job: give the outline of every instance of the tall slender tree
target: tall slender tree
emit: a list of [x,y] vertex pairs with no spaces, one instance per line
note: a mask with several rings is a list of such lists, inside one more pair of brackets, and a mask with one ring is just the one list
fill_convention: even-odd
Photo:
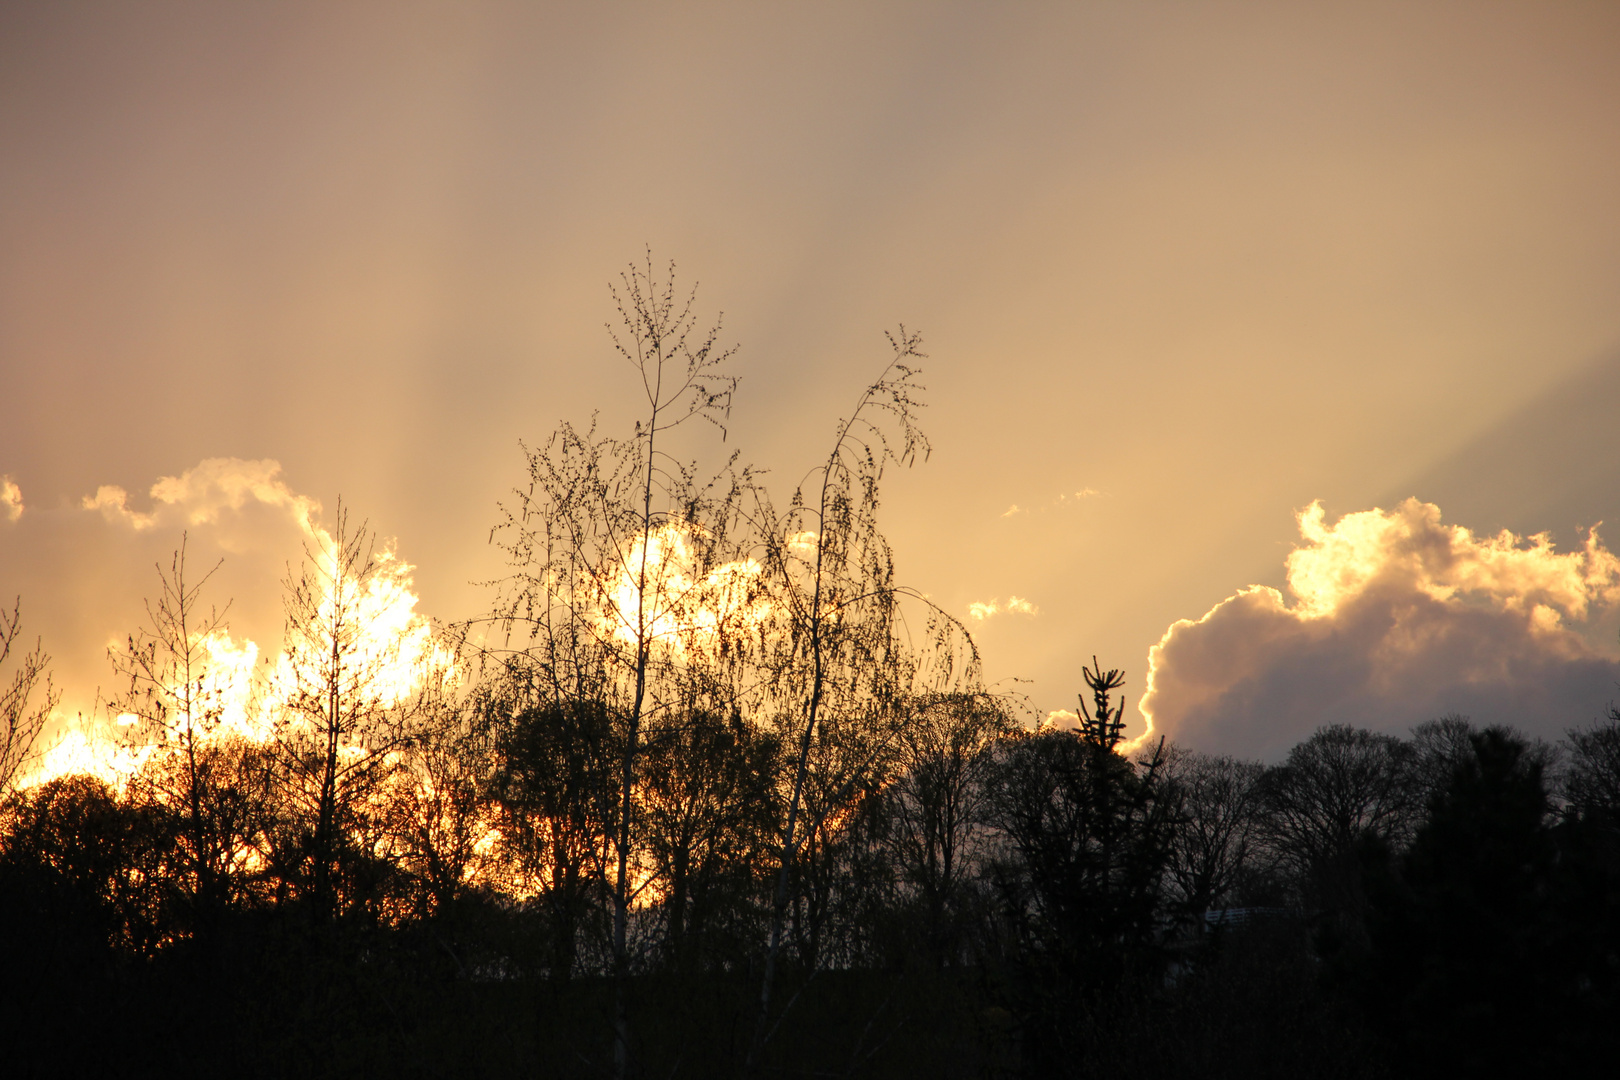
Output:
[[719,347],[719,322],[704,334],[694,313],[695,291],[677,292],[673,263],[660,281],[649,255],[611,286],[621,325],[608,328],[617,353],[634,369],[642,391],[642,416],[627,439],[611,439],[564,424],[544,449],[528,451],[529,479],[495,531],[514,568],[497,615],[507,634],[505,658],[511,684],[534,696],[539,716],[564,716],[582,703],[601,702],[614,723],[619,752],[615,806],[595,816],[612,830],[610,879],[614,1076],[625,1076],[631,1067],[632,910],[649,878],[639,795],[647,725],[676,722],[700,669],[722,652],[706,639],[727,630],[703,614],[751,604],[749,575],[724,572],[741,557],[734,542],[743,493],[752,479],[732,461],[708,483],[667,449],[673,432],[696,419],[723,431],[737,380],[722,370],[732,351]]
[[[923,689],[939,692],[973,685],[977,677],[977,653],[957,622],[942,615],[920,595],[896,583],[893,554],[879,526],[880,485],[886,466],[912,464],[931,449],[917,419],[922,405],[916,363],[924,358],[920,335],[902,328],[887,336],[894,356],[877,380],[865,388],[849,415],[838,422],[829,453],[795,490],[783,514],[764,506],[759,516],[767,536],[766,562],[783,625],[770,644],[773,695],[769,708],[786,747],[782,824],[776,848],[774,888],[755,1027],[743,1071],[753,1072],[780,1018],[772,1008],[785,932],[795,898],[793,885],[815,877],[797,872],[804,855],[825,844],[827,827],[847,817],[856,802],[883,781],[912,697]],[[909,597],[929,609],[926,647],[919,652],[902,632],[901,606]],[[808,951],[813,964],[816,926],[812,923]],[[802,907],[814,921],[817,904]]]

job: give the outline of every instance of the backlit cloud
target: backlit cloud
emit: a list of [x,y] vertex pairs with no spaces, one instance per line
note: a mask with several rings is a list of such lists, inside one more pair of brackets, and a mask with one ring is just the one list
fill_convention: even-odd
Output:
[[1319,503],[1298,515],[1303,542],[1286,559],[1288,600],[1275,588],[1243,588],[1198,619],[1175,622],[1150,651],[1147,689],[1138,707],[1156,732],[1200,748],[1273,757],[1322,723],[1341,722],[1396,732],[1451,710],[1549,735],[1593,718],[1615,694],[1619,671],[1611,624],[1620,599],[1620,560],[1603,546],[1594,527],[1581,550],[1559,553],[1545,534],[1522,540],[1507,532],[1480,538],[1461,526],[1442,524],[1440,508],[1411,498],[1390,511],[1376,509],[1346,515],[1330,526]]
[[105,484],[81,501],[84,509],[97,511],[110,522],[120,523],[141,532],[162,524],[190,528],[220,524],[227,512],[240,512],[251,503],[284,510],[301,531],[312,537],[318,533],[312,519],[320,510],[320,502],[295,492],[280,478],[281,464],[270,459],[209,458],[178,476],[161,477],[147,492],[155,505],[149,513],[130,509],[128,493],[121,487]]
[[1077,730],[1080,726],[1080,717],[1076,712],[1061,709],[1048,711],[1045,718],[1039,725],[1040,729]]
[[9,521],[15,522],[22,516],[24,509],[20,487],[10,475],[0,476],[0,510]]
[[[8,477],[0,484],[0,514],[11,518],[0,553],[0,592],[21,595],[21,611],[29,636],[39,635],[53,658],[53,672],[65,695],[38,749],[43,753],[32,780],[81,770],[109,776],[125,773],[139,758],[115,736],[116,721],[105,705],[118,690],[108,658],[148,619],[145,602],[159,590],[156,566],[168,567],[183,543],[189,582],[196,583],[216,568],[203,593],[203,603],[227,610],[228,625],[199,642],[208,657],[208,677],[222,703],[221,725],[234,733],[261,738],[287,678],[287,659],[280,655],[283,582],[309,551],[324,561],[331,558],[333,539],[320,521],[321,503],[290,488],[277,461],[211,457],[177,475],[160,477],[141,498],[108,484],[72,504],[53,508],[33,507],[24,518],[18,485]],[[379,681],[387,696],[404,693],[435,648],[427,618],[417,612],[411,566],[397,558],[389,544],[380,544],[376,555],[377,571],[354,598],[376,643],[361,645],[390,659],[388,678]],[[263,666],[268,685],[255,690],[252,673]]]
[[997,598],[987,602],[972,602],[968,605],[969,617],[976,621],[984,621],[998,614],[1016,614],[1030,616],[1038,615],[1039,608],[1030,601],[1015,595],[1002,602]]

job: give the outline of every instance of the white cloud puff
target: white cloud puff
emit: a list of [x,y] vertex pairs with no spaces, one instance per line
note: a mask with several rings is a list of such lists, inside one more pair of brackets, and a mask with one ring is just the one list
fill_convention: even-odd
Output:
[[1395,732],[1452,710],[1552,737],[1595,716],[1615,694],[1620,665],[1605,632],[1620,599],[1620,563],[1591,530],[1581,551],[1558,553],[1545,533],[1523,541],[1509,533],[1480,538],[1461,526],[1442,524],[1438,506],[1410,499],[1388,512],[1377,509],[1346,515],[1330,526],[1319,503],[1298,514],[1303,543],[1285,560],[1291,604],[1274,588],[1243,588],[1197,620],[1177,621],[1150,651],[1147,689],[1138,707],[1153,729],[1194,747],[1267,757],[1277,756],[1322,723],[1339,722]]
[[1078,730],[1080,726],[1080,716],[1071,710],[1050,710],[1038,726],[1040,729],[1073,730]]
[[998,614],[1015,614],[1031,616],[1038,615],[1039,608],[1030,601],[1015,595],[1010,597],[1004,603],[997,598],[987,602],[971,602],[968,606],[969,617],[976,621],[984,621]]

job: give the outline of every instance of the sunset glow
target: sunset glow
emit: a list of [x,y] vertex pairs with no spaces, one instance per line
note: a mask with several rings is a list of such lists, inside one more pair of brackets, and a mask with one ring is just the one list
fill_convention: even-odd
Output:
[[[189,688],[174,684],[163,688],[170,699],[195,701],[198,715],[171,717],[160,733],[144,731],[133,714],[104,715],[100,709],[73,719],[59,715],[51,744],[17,783],[24,788],[80,772],[120,785],[156,756],[180,751],[179,740],[187,733],[202,746],[229,737],[265,744],[286,716],[288,696],[296,687],[295,671],[316,666],[322,658],[307,653],[312,643],[299,639],[290,651],[276,653],[273,665],[261,662],[261,645],[222,628],[192,637],[202,665]],[[450,651],[435,636],[430,621],[415,610],[419,598],[412,588],[411,567],[386,548],[375,555],[377,570],[363,583],[347,577],[340,586],[347,621],[358,629],[350,662],[367,672],[367,688],[385,708],[417,693],[429,679],[448,685],[458,677]],[[313,519],[319,507],[275,481],[276,463],[212,459],[178,478],[162,478],[150,491],[157,503],[182,509],[187,526],[207,528],[222,510],[239,509],[250,499],[290,511],[315,552],[321,581],[327,583],[318,609],[322,620],[334,617],[333,581],[337,565],[333,537]],[[83,501],[84,509],[110,515],[140,533],[158,526],[161,512],[130,511],[126,492],[106,485]]]
[[970,1077],[1602,1075],[1620,1055],[1620,854],[1620,283],[1620,4],[1570,0],[754,3],[0,3],[0,924],[0,1071],[12,1076],[432,1076],[966,1078]]
[[[721,635],[748,631],[770,617],[772,603],[763,591],[760,563],[750,559],[727,562],[706,571],[700,564],[691,524],[673,520],[655,528],[649,535],[631,539],[622,559],[605,569],[605,578],[584,577],[576,588],[593,609],[603,631],[633,645],[641,627],[649,644],[679,659],[689,653],[706,656],[717,649]],[[647,588],[643,598],[640,584],[645,580]]]

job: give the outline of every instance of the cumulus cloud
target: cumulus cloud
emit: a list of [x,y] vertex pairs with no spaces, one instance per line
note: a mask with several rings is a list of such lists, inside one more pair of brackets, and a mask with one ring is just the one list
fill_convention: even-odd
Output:
[[969,617],[976,621],[984,621],[998,614],[1015,614],[1031,616],[1038,614],[1039,608],[1028,600],[1015,595],[1010,597],[1004,603],[997,598],[987,602],[971,602],[968,606]]
[[[0,595],[19,595],[28,637],[40,636],[53,658],[53,672],[64,693],[60,711],[41,748],[68,762],[100,762],[111,746],[112,721],[99,706],[118,690],[107,656],[148,620],[144,602],[159,588],[157,565],[166,567],[184,542],[191,581],[218,567],[207,585],[203,602],[228,609],[229,635],[207,643],[216,665],[252,666],[277,655],[283,626],[282,583],[308,549],[321,551],[332,543],[320,520],[321,503],[290,488],[277,461],[212,458],[176,475],[157,478],[142,498],[110,484],[66,506],[30,507],[24,516],[14,480],[0,481],[0,521],[9,514],[13,524],[0,531]],[[397,624],[420,636],[424,632],[410,586],[410,567],[384,550],[377,602]]]
[[147,492],[154,504],[149,513],[131,509],[127,492],[119,486],[104,485],[82,500],[82,508],[99,512],[107,521],[124,525],[136,531],[146,531],[161,524],[191,528],[221,524],[229,514],[240,514],[250,503],[284,511],[305,535],[317,536],[314,518],[321,510],[318,500],[294,492],[280,477],[281,465],[273,459],[247,460],[232,458],[209,458],[178,476],[160,477]]
[[1050,710],[1039,726],[1041,729],[1078,730],[1080,726],[1080,717],[1075,711],[1061,710]]
[[1438,506],[1410,499],[1393,509],[1351,513],[1328,525],[1321,504],[1312,504],[1297,516],[1303,542],[1285,560],[1289,601],[1275,588],[1243,588],[1198,619],[1177,621],[1150,651],[1147,688],[1138,707],[1154,731],[1199,748],[1273,758],[1323,723],[1342,722],[1392,732],[1452,711],[1550,736],[1591,719],[1615,696],[1620,670],[1611,624],[1620,601],[1620,560],[1603,546],[1594,527],[1580,550],[1558,553],[1545,533],[1522,540],[1508,532],[1481,537],[1460,526],[1443,524]]

